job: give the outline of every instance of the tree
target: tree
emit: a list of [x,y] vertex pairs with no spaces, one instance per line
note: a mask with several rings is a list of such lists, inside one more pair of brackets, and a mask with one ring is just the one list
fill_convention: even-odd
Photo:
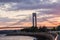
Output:
[[57,28],[53,27],[52,31],[56,31],[56,29]]
[[60,31],[60,25],[58,26],[57,27],[57,31]]
[[39,32],[47,32],[48,31],[47,27],[43,26],[42,28],[39,28]]
[[22,31],[29,32],[38,32],[38,28],[37,27],[33,27],[32,25],[32,27],[24,29],[20,30]]

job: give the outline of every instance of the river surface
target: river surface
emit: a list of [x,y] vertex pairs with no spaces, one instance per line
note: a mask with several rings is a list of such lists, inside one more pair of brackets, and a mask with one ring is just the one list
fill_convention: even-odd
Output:
[[[0,36],[0,40],[35,40],[33,39],[37,40],[36,39],[35,37],[25,36]],[[58,36],[58,40],[60,40],[60,36]]]
[[32,40],[36,39],[36,38],[28,36],[0,36],[0,40]]
[[57,39],[58,40],[60,40],[60,34]]

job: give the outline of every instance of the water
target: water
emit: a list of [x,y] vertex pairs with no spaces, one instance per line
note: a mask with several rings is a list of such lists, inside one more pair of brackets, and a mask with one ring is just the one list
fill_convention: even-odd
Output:
[[[5,36],[1,35],[0,38],[0,40],[35,40],[33,39],[37,40],[36,39],[35,37],[25,36]],[[58,40],[60,40],[60,34],[58,37]]]
[[57,40],[60,40],[60,35],[59,35]]
[[36,38],[28,36],[0,36],[0,40],[32,40],[36,39]]

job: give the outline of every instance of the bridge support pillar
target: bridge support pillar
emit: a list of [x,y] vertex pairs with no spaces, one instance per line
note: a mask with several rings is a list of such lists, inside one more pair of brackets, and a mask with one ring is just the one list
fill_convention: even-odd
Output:
[[33,23],[33,27],[37,27],[37,18],[36,13],[34,13],[32,14],[33,18],[32,16]]

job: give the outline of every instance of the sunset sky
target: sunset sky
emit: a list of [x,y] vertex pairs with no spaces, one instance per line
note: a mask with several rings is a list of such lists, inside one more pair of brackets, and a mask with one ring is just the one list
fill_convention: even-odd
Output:
[[26,26],[24,27],[28,26],[32,26],[32,13],[36,12],[37,14],[37,18],[38,24],[37,22],[38,26],[56,26],[60,24],[60,0],[0,0],[0,27],[10,27],[14,26],[15,27],[19,27],[24,26],[22,27]]

